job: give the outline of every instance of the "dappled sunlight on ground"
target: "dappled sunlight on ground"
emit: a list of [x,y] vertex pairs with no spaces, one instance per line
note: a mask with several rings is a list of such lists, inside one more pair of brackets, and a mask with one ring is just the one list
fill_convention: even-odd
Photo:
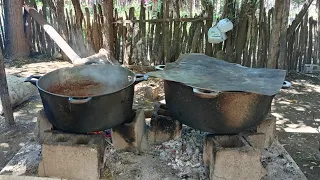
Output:
[[315,76],[311,77],[307,75],[298,74],[288,76],[288,80],[292,83],[291,89],[282,90],[274,99],[272,109],[272,113],[277,119],[277,127],[279,140],[297,163],[309,180],[318,180],[320,176],[320,150],[319,152],[320,144],[320,135],[317,129],[320,125],[320,77]]
[[318,133],[317,129],[320,125],[316,120],[320,118],[320,80],[314,77],[314,78],[307,77],[307,80],[302,79],[298,79],[291,81],[292,85],[291,89],[283,90],[277,95],[274,99],[272,110],[272,114],[277,118],[277,129],[280,131],[291,132]]

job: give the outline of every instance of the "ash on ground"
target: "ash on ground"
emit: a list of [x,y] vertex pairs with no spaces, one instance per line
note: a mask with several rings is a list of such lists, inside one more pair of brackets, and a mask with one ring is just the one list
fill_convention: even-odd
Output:
[[165,142],[160,145],[151,146],[145,151],[140,153],[126,152],[117,152],[111,145],[106,149],[105,158],[105,171],[102,179],[120,180],[125,179],[154,180],[174,180],[189,179],[200,180],[209,179],[203,164],[202,156],[205,133],[193,129],[183,125],[182,136],[179,140]]
[[261,180],[285,179],[296,180],[300,180],[305,179],[305,177],[299,169],[299,168],[293,161],[290,156],[284,149],[281,144],[280,144],[276,142],[272,144],[272,146],[264,150],[261,157],[261,162],[264,167],[267,171],[267,175]]
[[186,126],[183,126],[181,139],[177,140],[173,140],[165,142],[160,145],[155,147],[155,151],[159,153],[161,159],[174,169],[178,171],[178,175],[180,178],[201,179],[209,179],[207,174],[206,169],[203,164],[203,160],[202,156],[204,144],[204,138],[207,133],[202,132],[198,131]]

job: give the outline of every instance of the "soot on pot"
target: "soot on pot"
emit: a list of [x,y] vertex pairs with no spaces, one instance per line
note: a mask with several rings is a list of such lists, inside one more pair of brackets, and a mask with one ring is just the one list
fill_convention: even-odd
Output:
[[92,81],[82,81],[80,82],[66,82],[62,84],[55,84],[50,86],[47,90],[48,91],[55,94],[67,96],[73,96],[84,97],[98,95],[102,94],[106,91],[106,87],[103,84]]

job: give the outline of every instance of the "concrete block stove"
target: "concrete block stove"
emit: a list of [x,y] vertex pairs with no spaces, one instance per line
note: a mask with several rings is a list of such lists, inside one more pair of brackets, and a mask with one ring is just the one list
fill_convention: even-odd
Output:
[[[245,132],[235,135],[218,135],[210,134],[198,131],[183,125],[170,116],[165,104],[156,103],[152,112],[141,110],[142,109],[135,110],[135,118],[130,122],[126,122],[111,130],[111,138],[107,139],[102,135],[84,135],[64,133],[53,130],[51,124],[47,122],[43,110],[39,111],[37,129],[36,133],[39,140],[42,144],[42,159],[38,169],[38,175],[44,177],[55,177],[78,180],[85,179],[110,179],[111,176],[116,179],[150,179],[151,174],[155,179],[222,179],[226,180],[237,179],[271,179],[275,176],[270,175],[270,169],[277,171],[278,167],[273,167],[274,162],[264,162],[264,159],[270,160],[273,154],[266,155],[266,149],[273,147],[277,141],[275,127],[276,123],[276,119],[272,116],[267,117],[261,124]],[[305,177],[298,167],[294,165],[297,176],[290,175],[289,178],[294,179],[305,179]],[[151,117],[150,123],[146,123],[146,117]],[[291,159],[287,163],[295,164]],[[208,171],[202,173],[202,167]],[[194,137],[191,133],[198,134]],[[119,159],[115,163],[114,159]],[[111,175],[105,172],[111,172]]]

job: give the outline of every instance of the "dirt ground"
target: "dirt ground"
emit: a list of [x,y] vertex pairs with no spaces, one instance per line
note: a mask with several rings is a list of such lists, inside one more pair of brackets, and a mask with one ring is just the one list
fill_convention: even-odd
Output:
[[272,110],[273,115],[277,117],[277,126],[280,144],[281,142],[296,162],[308,179],[313,180],[320,179],[320,134],[319,130],[320,126],[320,76],[315,76],[299,74],[293,74],[286,77],[292,84],[292,89],[282,90],[275,98]]
[[[286,77],[292,84],[292,89],[282,90],[274,99],[272,110],[272,114],[277,117],[277,128],[280,141],[301,169],[310,180],[320,179],[320,148],[319,150],[320,133],[316,130],[320,123],[320,76],[313,77],[305,75],[294,74]],[[27,102],[21,105],[15,109],[14,115],[17,123],[12,127],[8,128],[4,126],[4,120],[0,115],[0,171],[8,162],[32,136],[36,121],[36,113],[43,107],[38,93]],[[66,62],[50,61],[50,59],[42,58],[40,59],[32,59],[19,62],[14,65],[7,63],[6,74],[14,74],[18,76],[26,77],[30,75],[42,75],[58,68],[73,66]],[[150,84],[159,84],[162,90],[162,83],[158,80],[152,79],[146,82],[143,82],[137,85],[134,103],[134,107],[142,107],[149,110],[152,107],[153,101],[144,98],[144,87]],[[161,97],[156,100],[162,100],[164,95],[163,91],[160,92]]]

